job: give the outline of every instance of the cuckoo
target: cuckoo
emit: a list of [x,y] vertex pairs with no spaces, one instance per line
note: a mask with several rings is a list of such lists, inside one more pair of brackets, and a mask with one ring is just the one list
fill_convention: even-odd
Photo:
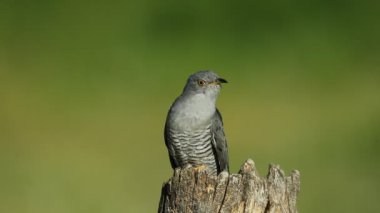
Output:
[[206,169],[212,174],[218,174],[223,171],[229,172],[229,165],[227,143],[224,132],[222,117],[216,106],[216,101],[220,91],[222,83],[228,83],[225,79],[221,78],[212,71],[200,71],[193,74],[189,77],[181,95],[177,98],[171,106],[166,119],[164,133],[165,143],[169,153],[170,162],[173,169],[180,167],[184,168],[192,166]]

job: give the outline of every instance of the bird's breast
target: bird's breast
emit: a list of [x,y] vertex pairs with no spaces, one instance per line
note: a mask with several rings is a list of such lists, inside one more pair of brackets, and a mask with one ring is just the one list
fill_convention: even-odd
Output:
[[215,157],[213,153],[212,141],[211,124],[202,129],[191,131],[181,131],[169,129],[168,135],[170,136],[171,150],[169,151],[178,163],[178,165],[183,166],[187,164],[196,165],[206,165],[209,170],[213,173],[216,173],[217,170],[215,162]]
[[214,101],[208,99],[201,95],[199,96],[195,96],[191,98],[184,100],[176,102],[172,107],[170,116],[171,120],[172,128],[183,131],[190,130],[202,129],[211,123],[211,118],[214,114],[216,110]]

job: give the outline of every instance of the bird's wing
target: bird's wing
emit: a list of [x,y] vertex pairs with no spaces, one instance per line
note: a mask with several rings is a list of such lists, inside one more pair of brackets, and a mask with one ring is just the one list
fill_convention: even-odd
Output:
[[165,143],[168,149],[169,156],[171,165],[173,169],[179,167],[178,163],[174,158],[174,152],[175,152],[174,148],[172,144],[172,139],[169,132],[169,123],[167,122],[170,122],[169,119],[168,120],[171,108],[168,113],[165,125],[164,131],[164,135]]
[[217,165],[218,169],[218,173],[225,170],[229,172],[229,166],[228,151],[227,142],[225,136],[223,127],[223,123],[221,115],[218,109],[216,109],[216,113],[214,115],[212,119],[211,131],[213,136],[213,140],[212,145],[213,143],[213,149],[216,156]]

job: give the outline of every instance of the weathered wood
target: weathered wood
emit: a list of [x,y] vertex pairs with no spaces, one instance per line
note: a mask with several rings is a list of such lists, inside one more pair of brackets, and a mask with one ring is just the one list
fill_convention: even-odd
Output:
[[216,176],[207,174],[207,170],[196,168],[175,169],[173,177],[163,184],[158,213],[205,212],[214,212],[261,213],[297,213],[296,204],[297,195],[300,189],[300,175],[298,171],[294,170],[291,175],[286,177],[278,165],[270,165],[267,177],[260,177],[252,160],[248,159],[242,166],[238,174],[230,174],[223,172]]

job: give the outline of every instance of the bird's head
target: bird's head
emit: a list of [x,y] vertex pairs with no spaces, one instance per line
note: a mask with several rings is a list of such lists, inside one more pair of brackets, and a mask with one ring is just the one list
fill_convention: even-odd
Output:
[[212,71],[200,71],[198,72],[193,74],[189,77],[186,85],[183,91],[183,94],[204,94],[209,97],[215,99],[218,95],[220,91],[221,85],[223,83],[227,83],[226,79],[221,78],[215,73]]

